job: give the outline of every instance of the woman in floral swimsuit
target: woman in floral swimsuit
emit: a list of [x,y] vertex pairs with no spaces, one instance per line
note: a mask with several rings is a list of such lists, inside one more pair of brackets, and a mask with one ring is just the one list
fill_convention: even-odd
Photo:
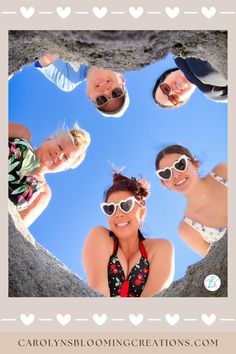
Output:
[[139,297],[152,296],[170,285],[172,281],[174,269],[173,258],[173,248],[169,241],[162,239],[156,239],[144,238],[140,230],[146,211],[145,201],[149,194],[149,185],[147,181],[124,176],[116,172],[113,176],[113,185],[105,192],[105,202],[101,204],[102,211],[107,215],[110,230],[100,226],[92,229],[86,241],[83,254],[84,263],[87,275],[88,284],[102,293],[107,296],[116,297]]
[[170,145],[158,153],[155,164],[157,176],[160,178],[162,185],[169,189],[183,194],[186,199],[187,203],[183,218],[179,226],[179,232],[181,237],[187,244],[191,248],[201,255],[205,256],[214,242],[218,240],[226,233],[227,229],[227,164],[218,164],[209,174],[202,178],[198,175],[199,163],[187,148],[180,145]]
[[50,200],[51,194],[50,188],[46,182],[45,177],[45,173],[52,173],[64,171],[70,168],[76,168],[82,161],[85,155],[88,146],[90,142],[90,137],[87,132],[79,128],[77,124],[70,130],[66,130],[58,132],[43,142],[39,148],[34,149],[30,142],[30,132],[26,127],[17,123],[9,123],[9,185],[9,198],[16,206],[27,228],[31,225],[43,211],[47,206]]

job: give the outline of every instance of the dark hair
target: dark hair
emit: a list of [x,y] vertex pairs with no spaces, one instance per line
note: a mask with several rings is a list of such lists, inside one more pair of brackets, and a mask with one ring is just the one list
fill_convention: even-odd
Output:
[[157,78],[159,79],[157,79],[152,92],[152,96],[154,100],[154,101],[159,107],[168,109],[169,108],[177,108],[186,103],[185,101],[180,102],[176,105],[166,106],[157,101],[155,95],[156,91],[159,86],[165,79],[169,74],[178,70],[180,70],[177,66],[176,68],[172,68],[167,70],[162,73],[162,75]]
[[193,163],[197,161],[196,157],[195,159],[194,157],[189,150],[181,145],[177,145],[170,145],[160,151],[157,155],[155,162],[155,167],[157,171],[159,168],[159,164],[161,159],[167,155],[177,153],[177,154],[186,155],[191,161]]
[[113,175],[113,182],[112,186],[107,189],[104,194],[104,197],[105,203],[109,197],[113,192],[122,191],[127,191],[133,194],[136,199],[143,205],[145,205],[145,199],[147,199],[149,195],[150,184],[147,180],[143,179],[137,179],[133,177],[130,178],[123,175],[121,173],[115,172]]

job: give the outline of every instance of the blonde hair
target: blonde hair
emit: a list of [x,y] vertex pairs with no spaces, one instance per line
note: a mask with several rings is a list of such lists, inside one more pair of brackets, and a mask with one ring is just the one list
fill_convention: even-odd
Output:
[[69,129],[66,125],[63,125],[63,128],[55,135],[67,135],[71,138],[74,145],[78,148],[78,152],[77,157],[70,167],[70,168],[74,169],[75,168],[83,161],[86,155],[86,151],[91,141],[90,136],[90,134],[85,130],[79,127],[78,123],[76,122],[75,122],[72,128]]

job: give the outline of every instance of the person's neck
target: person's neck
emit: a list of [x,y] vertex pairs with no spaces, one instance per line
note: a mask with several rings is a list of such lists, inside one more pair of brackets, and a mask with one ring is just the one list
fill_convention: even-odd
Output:
[[185,196],[187,200],[187,207],[195,206],[194,207],[194,209],[197,209],[205,205],[207,199],[208,200],[211,196],[211,191],[209,188],[208,184],[205,179],[200,179],[188,193],[185,193]]

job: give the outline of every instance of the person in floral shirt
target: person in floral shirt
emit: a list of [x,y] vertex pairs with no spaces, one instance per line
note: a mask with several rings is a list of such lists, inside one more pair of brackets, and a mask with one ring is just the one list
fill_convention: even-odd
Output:
[[105,202],[101,204],[101,208],[108,218],[109,230],[101,226],[96,227],[91,230],[86,240],[83,253],[83,258],[87,276],[88,284],[102,293],[106,296],[117,297],[143,297],[152,296],[170,285],[173,279],[174,267],[174,254],[173,247],[169,241],[164,239],[148,238],[144,238],[140,230],[145,218],[146,210],[145,201],[149,195],[149,183],[144,180],[139,180],[135,178],[129,178],[118,173],[114,173],[113,178],[113,185],[105,192]]
[[86,131],[81,129],[76,123],[71,130],[65,129],[56,133],[43,142],[37,149],[34,149],[30,142],[30,133],[27,127],[17,123],[9,123],[9,155],[8,159],[9,163],[8,180],[9,199],[15,204],[18,211],[27,228],[34,222],[47,206],[51,197],[51,190],[45,179],[45,174],[50,173],[54,173],[64,171],[71,168],[76,168],[83,160],[85,156],[87,147],[90,143],[90,135]]

